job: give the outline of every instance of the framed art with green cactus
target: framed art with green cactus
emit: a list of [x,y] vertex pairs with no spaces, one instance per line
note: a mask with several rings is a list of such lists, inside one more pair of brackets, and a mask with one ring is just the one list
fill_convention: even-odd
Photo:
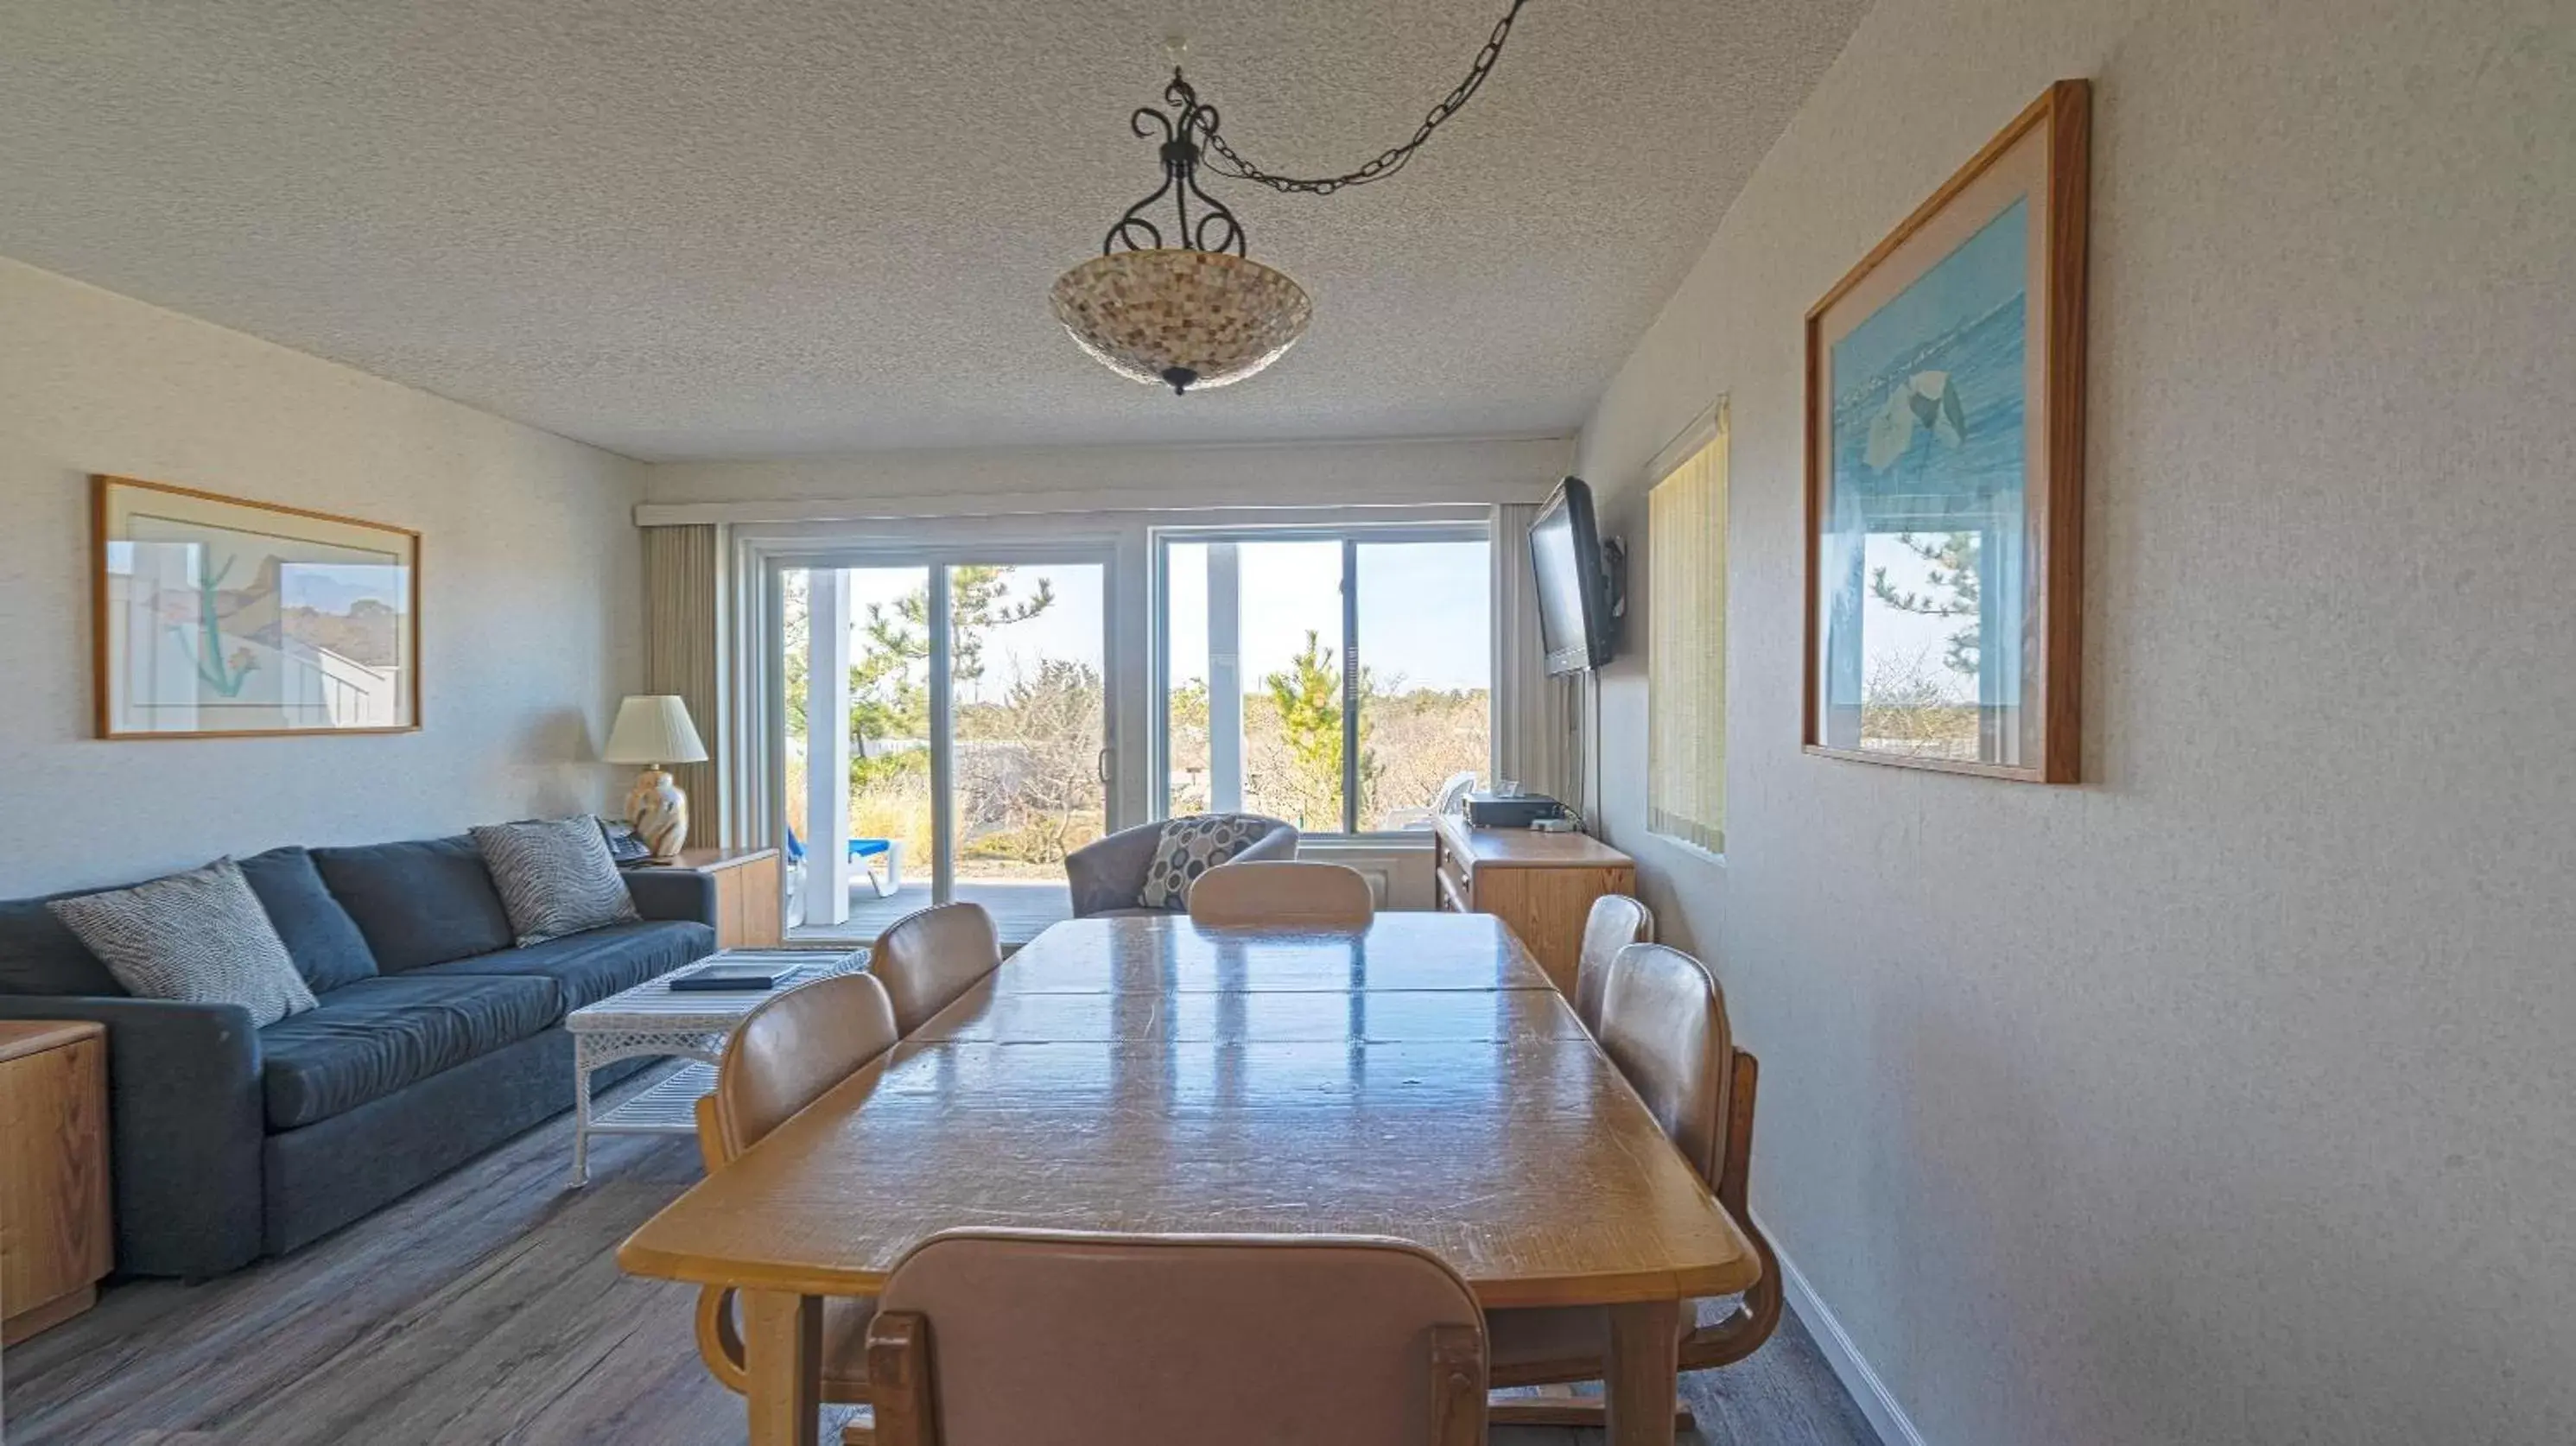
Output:
[[401,732],[419,728],[420,535],[374,522],[104,474],[94,478],[93,633],[98,736],[113,739]]

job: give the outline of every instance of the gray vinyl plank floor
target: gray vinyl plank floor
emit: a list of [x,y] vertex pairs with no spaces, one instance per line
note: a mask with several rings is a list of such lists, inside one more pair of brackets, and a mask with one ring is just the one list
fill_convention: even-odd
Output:
[[[134,1281],[110,1287],[95,1310],[0,1356],[0,1436],[13,1446],[530,1446],[717,1446],[745,1440],[742,1406],[699,1365],[692,1337],[693,1288],[624,1276],[612,1259],[617,1242],[698,1176],[694,1144],[684,1139],[609,1135],[594,1143],[592,1184],[578,1191],[565,1186],[569,1123],[558,1119],[308,1249],[213,1282]],[[1704,1442],[1794,1446],[1877,1446],[1877,1440],[1794,1316],[1759,1354],[1734,1367],[1683,1378]],[[1519,1428],[1494,1432],[1495,1446],[1588,1446],[1599,1433]]]

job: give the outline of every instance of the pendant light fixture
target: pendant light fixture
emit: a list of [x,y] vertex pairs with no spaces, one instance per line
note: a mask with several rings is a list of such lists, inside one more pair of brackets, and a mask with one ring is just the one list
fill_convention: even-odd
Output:
[[1513,0],[1459,85],[1428,113],[1412,138],[1350,173],[1321,179],[1275,175],[1255,167],[1220,137],[1217,108],[1202,102],[1181,71],[1179,41],[1170,42],[1175,66],[1162,98],[1170,110],[1147,105],[1131,113],[1131,130],[1142,139],[1160,135],[1161,185],[1126,210],[1105,236],[1100,255],[1063,273],[1050,289],[1054,314],[1082,349],[1124,377],[1171,387],[1175,395],[1236,382],[1265,369],[1303,336],[1313,311],[1308,294],[1286,274],[1249,258],[1244,229],[1233,211],[1199,185],[1200,168],[1286,193],[1321,195],[1390,176],[1478,89],[1492,69],[1526,0]]

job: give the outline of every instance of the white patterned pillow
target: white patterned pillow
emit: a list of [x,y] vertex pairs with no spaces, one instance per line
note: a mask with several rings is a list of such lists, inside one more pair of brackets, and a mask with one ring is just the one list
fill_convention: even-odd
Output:
[[613,862],[598,824],[587,815],[556,820],[473,827],[470,831],[511,922],[519,948],[558,937],[639,918],[631,894]]
[[204,867],[125,889],[50,901],[47,906],[103,964],[130,994],[143,998],[243,1005],[259,1027],[317,1007],[317,1000],[297,970],[277,930],[237,864],[227,857]]
[[1143,908],[1184,909],[1191,884],[1210,868],[1229,862],[1269,832],[1270,821],[1241,814],[1194,815],[1164,822],[1138,898]]

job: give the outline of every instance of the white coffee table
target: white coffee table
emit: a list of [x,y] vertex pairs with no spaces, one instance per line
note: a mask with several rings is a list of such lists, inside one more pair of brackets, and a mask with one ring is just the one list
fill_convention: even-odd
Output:
[[[571,1184],[586,1185],[589,1138],[596,1133],[694,1134],[696,1100],[713,1088],[714,1068],[733,1031],[752,1010],[786,990],[822,978],[864,969],[866,951],[805,950],[726,950],[569,1013],[564,1024],[574,1040],[576,1101]],[[593,1112],[589,1079],[596,1069],[636,1057],[681,1057],[695,1062],[606,1111]],[[713,992],[674,991],[670,982],[710,966],[771,965],[785,978],[773,989]]]

